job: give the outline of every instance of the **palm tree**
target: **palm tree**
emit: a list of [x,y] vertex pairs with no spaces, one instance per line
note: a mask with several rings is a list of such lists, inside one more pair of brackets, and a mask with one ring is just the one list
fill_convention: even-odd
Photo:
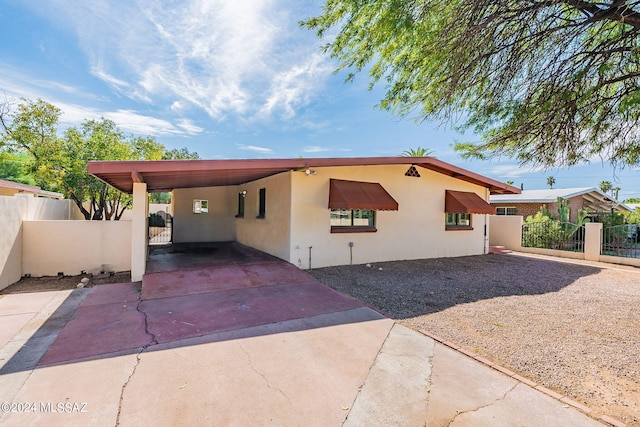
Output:
[[556,182],[554,177],[552,176],[548,176],[546,180],[547,185],[549,185],[550,189],[553,189],[553,186],[555,183]]
[[410,157],[422,157],[429,156],[434,152],[431,150],[426,148],[420,147],[416,147],[418,148],[410,148],[406,150],[404,150],[401,154],[401,156]]
[[618,201],[619,193],[620,189],[621,191],[621,187],[617,186],[613,188],[612,189],[612,195],[616,201],[617,199]]
[[612,183],[609,181],[603,181],[599,184],[599,188],[603,193],[607,194],[612,188]]

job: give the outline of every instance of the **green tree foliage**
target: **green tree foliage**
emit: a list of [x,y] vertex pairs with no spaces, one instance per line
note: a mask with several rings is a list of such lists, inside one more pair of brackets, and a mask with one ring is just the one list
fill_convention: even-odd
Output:
[[576,223],[570,223],[570,214],[569,201],[560,197],[557,198],[558,208],[557,215],[548,212],[546,205],[542,205],[537,213],[533,216],[528,216],[523,225],[523,235],[522,233],[523,246],[566,250],[569,239],[586,223],[591,221],[587,218],[588,210],[579,209]]
[[546,178],[546,182],[550,189],[553,189],[553,185],[554,186],[556,181],[555,178],[556,177],[550,176]]
[[410,157],[423,157],[432,155],[433,151],[429,149],[421,147],[416,147],[418,148],[410,148],[406,150],[404,150],[401,154],[401,156]]
[[87,173],[87,162],[93,160],[159,160],[169,156],[188,156],[196,159],[199,154],[189,152],[186,148],[167,152],[164,146],[150,137],[137,137],[124,135],[114,122],[103,118],[99,120],[85,120],[80,127],[72,127],[67,129],[62,136],[58,135],[57,126],[61,111],[52,105],[42,100],[32,101],[23,99],[12,114],[7,103],[0,105],[0,153],[6,158],[2,163],[3,167],[9,167],[6,160],[12,156],[20,158],[23,166],[34,179],[35,183],[44,189],[61,192],[74,201],[87,220],[119,219],[132,202],[132,197],[117,190]]
[[633,198],[628,198],[623,201],[623,203],[637,204],[640,203],[640,197],[631,197]]
[[36,185],[36,182],[28,167],[29,159],[28,155],[25,154],[0,152],[0,179],[3,179],[29,185]]
[[197,152],[190,152],[187,147],[184,147],[180,149],[173,149],[164,153],[162,157],[163,160],[198,160],[201,158]]
[[607,194],[611,191],[612,187],[612,183],[609,181],[603,181],[599,183],[598,187],[603,193]]
[[348,70],[347,81],[352,80],[357,73],[368,72],[371,86],[381,81],[386,87],[386,93],[379,106],[400,115],[452,121],[462,130],[471,129],[482,136],[482,142],[458,144],[456,148],[466,157],[485,158],[504,154],[525,163],[549,166],[575,165],[598,155],[613,164],[640,164],[640,137],[636,129],[640,114],[640,4],[635,1],[602,0],[598,2],[587,0],[568,1],[460,0],[326,0],[321,15],[300,23],[328,41],[323,51],[339,62],[338,70]]

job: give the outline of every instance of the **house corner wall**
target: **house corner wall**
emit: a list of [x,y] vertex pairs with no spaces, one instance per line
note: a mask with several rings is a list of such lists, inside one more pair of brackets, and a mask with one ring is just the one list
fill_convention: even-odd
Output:
[[[241,192],[246,191],[244,213],[244,218],[235,218],[237,242],[254,248],[292,263],[290,250],[291,240],[292,202],[292,174],[298,172],[285,172],[241,185],[236,188],[235,197]],[[262,187],[266,190],[265,218],[259,218],[259,192]],[[234,206],[238,205],[236,200]]]

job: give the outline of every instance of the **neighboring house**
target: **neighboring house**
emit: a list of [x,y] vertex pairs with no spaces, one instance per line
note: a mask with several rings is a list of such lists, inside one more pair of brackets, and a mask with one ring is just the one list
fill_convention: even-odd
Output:
[[490,194],[516,194],[519,189],[430,157],[377,157],[373,158],[340,158],[240,160],[134,161],[89,162],[89,172],[118,189],[133,195],[132,242],[132,280],[140,280],[145,271],[148,241],[147,232],[148,192],[173,191],[173,242],[202,242],[235,241],[268,253],[304,268],[399,260],[484,254],[488,251],[487,216],[496,212],[488,202]]
[[557,214],[558,210],[558,197],[568,200],[570,211],[570,222],[576,222],[579,209],[588,210],[589,216],[596,217],[613,212],[630,211],[627,206],[614,200],[597,188],[571,188],[567,189],[557,189],[525,190],[518,194],[491,195],[490,199],[491,205],[495,207],[497,215],[519,215],[525,218],[536,214],[544,205],[550,213]]
[[57,199],[61,199],[64,197],[61,193],[46,191],[37,186],[28,185],[0,179],[0,196],[13,196],[17,194],[31,195],[37,197]]

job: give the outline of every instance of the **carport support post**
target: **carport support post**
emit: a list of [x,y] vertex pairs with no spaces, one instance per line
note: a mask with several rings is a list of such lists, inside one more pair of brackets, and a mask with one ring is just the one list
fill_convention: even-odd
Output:
[[131,227],[131,281],[141,281],[146,269],[148,238],[147,222],[148,220],[148,208],[147,185],[146,183],[133,182],[133,217]]

